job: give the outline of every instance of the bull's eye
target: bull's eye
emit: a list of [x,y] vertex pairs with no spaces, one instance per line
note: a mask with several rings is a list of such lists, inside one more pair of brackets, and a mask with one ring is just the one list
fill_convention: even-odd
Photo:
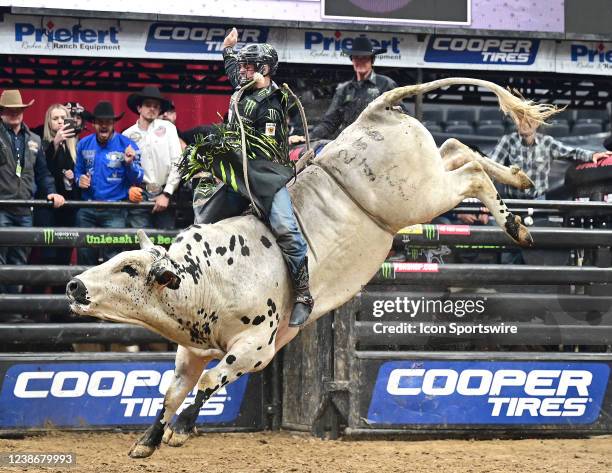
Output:
[[136,269],[132,266],[130,265],[126,265],[122,267],[121,272],[127,273],[130,277],[134,278],[137,277],[138,273]]

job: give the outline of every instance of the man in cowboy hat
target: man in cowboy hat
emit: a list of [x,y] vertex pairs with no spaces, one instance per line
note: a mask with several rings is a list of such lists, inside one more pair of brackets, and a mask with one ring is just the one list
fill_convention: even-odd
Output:
[[135,187],[130,189],[130,201],[137,202],[144,200],[154,200],[155,204],[152,210],[146,209],[130,209],[128,223],[133,228],[148,228],[171,229],[175,226],[174,212],[168,209],[169,200],[180,184],[180,175],[177,169],[176,164],[182,153],[182,149],[176,127],[170,122],[159,117],[171,107],[171,102],[162,96],[157,87],[147,86],[139,92],[130,95],[127,100],[128,109],[140,116],[135,124],[124,131],[123,135],[129,138],[137,144],[141,151],[140,163],[145,172],[142,187]]
[[[0,96],[0,114],[3,122],[0,128],[0,199],[28,200],[33,198],[34,188],[44,191],[55,208],[62,206],[64,202],[64,197],[56,193],[54,181],[48,170],[44,153],[39,136],[33,133],[23,121],[24,111],[34,103],[34,99],[24,104],[19,90],[4,90]],[[32,215],[29,207],[12,207],[0,209],[0,227],[13,226],[32,227]],[[0,249],[0,264],[25,264],[27,260],[29,249],[21,247]],[[15,287],[7,290],[15,292],[19,289]]]
[[[377,55],[385,53],[387,49],[376,49],[368,38],[364,36],[360,36],[354,39],[351,49],[343,48],[343,53],[350,57],[356,77],[349,81],[341,83],[337,87],[331,103],[326,113],[310,135],[311,140],[333,139],[337,133],[354,122],[369,103],[385,92],[393,89],[398,86],[391,78],[374,72],[373,65]],[[290,142],[300,142],[299,139],[294,140],[292,136]]]
[[[87,111],[83,112],[83,119],[93,123],[95,132],[80,141],[77,148],[77,157],[74,171],[76,183],[78,182],[83,200],[108,201],[127,201],[129,186],[138,185],[143,181],[144,172],[135,158],[139,148],[132,140],[114,131],[114,125],[124,114],[116,115],[110,102],[102,101],[97,104],[92,113]],[[122,208],[80,208],[77,213],[77,226],[84,227],[122,228],[126,226],[127,211]],[[91,248],[82,248],[78,250],[79,263],[93,265],[98,263],[97,252]],[[104,259],[112,257],[117,251],[102,250]]]

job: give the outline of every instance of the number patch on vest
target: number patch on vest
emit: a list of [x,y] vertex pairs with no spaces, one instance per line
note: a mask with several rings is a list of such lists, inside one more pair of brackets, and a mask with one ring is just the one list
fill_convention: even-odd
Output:
[[268,136],[275,136],[276,126],[276,124],[274,123],[266,123],[265,128],[265,135]]

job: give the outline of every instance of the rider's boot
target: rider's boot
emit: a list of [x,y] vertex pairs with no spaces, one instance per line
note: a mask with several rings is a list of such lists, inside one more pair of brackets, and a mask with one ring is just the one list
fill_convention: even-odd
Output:
[[308,318],[313,308],[314,302],[309,290],[308,258],[305,256],[301,264],[292,275],[292,280],[295,293],[295,302],[289,323],[289,327],[298,327],[304,324]]

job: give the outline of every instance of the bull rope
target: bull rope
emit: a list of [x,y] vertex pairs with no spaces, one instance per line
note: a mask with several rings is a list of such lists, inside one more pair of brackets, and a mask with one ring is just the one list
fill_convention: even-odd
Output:
[[236,114],[239,125],[241,136],[241,149],[243,161],[243,173],[245,180],[245,184],[249,198],[257,216],[262,220],[263,217],[258,207],[255,203],[251,193],[248,175],[248,168],[245,131],[241,116],[238,108],[238,104],[244,92],[251,87],[257,82],[256,77],[254,79],[241,88],[236,95],[236,99],[232,105]]
[[[305,112],[304,108],[300,100],[294,92],[290,88],[286,83],[283,83],[283,88],[291,95],[295,102],[297,106],[300,113],[300,117],[304,131],[305,140],[306,146],[306,152],[301,156],[299,161],[296,163],[296,167],[300,160],[306,163],[304,166],[305,167],[310,164],[310,160],[314,157],[314,150],[312,149],[309,135],[307,118]],[[296,169],[296,174],[300,172],[301,170]]]

